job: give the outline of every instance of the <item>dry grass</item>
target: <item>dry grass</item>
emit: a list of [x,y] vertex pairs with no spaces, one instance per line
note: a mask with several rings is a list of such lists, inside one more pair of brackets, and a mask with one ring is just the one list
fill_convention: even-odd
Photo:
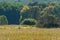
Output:
[[40,28],[30,27],[32,28],[28,27],[21,27],[21,29],[18,29],[19,26],[17,25],[11,25],[7,26],[9,25],[3,25],[5,26],[0,26],[0,40],[60,40],[60,28],[53,28],[55,29],[51,28],[52,29],[41,28],[39,29]]

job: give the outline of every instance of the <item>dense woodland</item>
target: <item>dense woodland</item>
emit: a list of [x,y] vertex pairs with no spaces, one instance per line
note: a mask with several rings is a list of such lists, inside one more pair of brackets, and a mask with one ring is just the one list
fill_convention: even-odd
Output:
[[57,27],[55,28],[60,27],[60,3],[54,2],[45,2],[47,3],[41,2],[43,3],[37,2],[29,3],[26,5],[14,2],[10,3],[12,2],[0,2],[0,25],[4,25],[9,24],[7,25],[11,24],[24,25],[36,25],[38,27],[42,27],[47,28],[45,27],[50,28],[52,28],[50,27],[54,28]]

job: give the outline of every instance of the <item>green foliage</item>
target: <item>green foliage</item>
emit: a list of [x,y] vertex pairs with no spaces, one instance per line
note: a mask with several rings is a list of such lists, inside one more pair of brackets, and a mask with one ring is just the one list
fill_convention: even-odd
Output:
[[[18,24],[21,23],[21,24],[24,24],[24,25],[27,24],[27,25],[31,25],[36,23],[35,20],[37,20],[37,24],[36,25],[40,27],[48,27],[49,29],[50,27],[58,27],[60,25],[60,3],[57,3],[57,2],[47,2],[47,3],[44,2],[44,3],[43,2],[38,3],[38,2],[29,3],[28,5],[22,5],[23,4],[17,3],[17,2],[12,2],[11,4],[10,2],[0,2],[0,15],[6,15],[7,18],[9,23],[8,24]],[[29,21],[33,19],[35,19],[34,21]],[[31,18],[30,20],[29,18]],[[29,20],[28,19],[29,19]]]
[[8,24],[8,20],[7,20],[6,16],[2,15],[0,17],[0,25],[7,25]]
[[34,19],[33,19],[29,18],[31,19],[27,18],[29,19],[24,19],[21,23],[21,24],[26,25],[37,25],[37,21]]
[[22,7],[23,6],[18,3],[13,2],[9,3],[11,2],[0,2],[0,15],[6,15],[6,16],[8,20],[9,24],[19,24],[20,12],[20,11]]
[[[50,3],[40,3],[40,4],[37,2],[33,3],[28,4],[28,6],[24,8],[24,7],[22,8],[26,10],[22,12],[21,11],[22,16],[22,20],[27,19],[25,18],[29,18],[36,19],[38,22],[37,26],[40,27],[44,28],[45,27],[49,28],[52,27],[58,27],[60,24],[60,17],[59,19],[60,15],[60,8],[59,3],[55,3],[57,2],[53,3],[52,2]],[[30,9],[27,9],[28,8]]]
[[[56,16],[52,15],[45,14],[47,15],[42,16],[40,21],[38,25],[38,27],[47,28],[59,27],[59,25],[57,21],[58,21]],[[40,25],[39,26],[39,24],[40,24]]]
[[[32,18],[38,20],[40,16],[41,8],[40,10],[39,6],[29,6],[25,9],[24,6],[22,10],[24,10],[26,11],[21,12],[22,16],[22,20],[28,18]],[[28,8],[30,9],[27,9]],[[38,15],[38,16],[37,17],[37,15]]]

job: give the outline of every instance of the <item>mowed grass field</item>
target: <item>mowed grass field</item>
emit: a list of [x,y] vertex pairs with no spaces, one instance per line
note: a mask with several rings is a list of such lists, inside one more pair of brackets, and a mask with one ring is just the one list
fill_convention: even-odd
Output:
[[21,28],[19,30],[18,26],[19,28],[19,25],[3,25],[5,26],[0,26],[0,40],[60,40],[60,28],[49,28],[51,29],[44,28],[40,28],[30,27],[26,27],[20,26]]

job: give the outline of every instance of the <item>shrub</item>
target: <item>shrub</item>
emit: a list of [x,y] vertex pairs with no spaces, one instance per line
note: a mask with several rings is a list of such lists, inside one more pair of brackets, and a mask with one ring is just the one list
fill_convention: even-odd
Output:
[[44,27],[51,28],[58,27],[59,25],[57,21],[57,17],[56,17],[52,15],[53,16],[48,15],[47,22],[45,22]]
[[29,18],[31,19],[27,18],[29,19],[25,19],[20,23],[23,25],[36,25],[37,23],[38,22],[34,19],[33,19]]
[[49,24],[44,24],[44,28],[57,28],[59,25],[56,23],[52,24],[54,23],[47,23]]
[[0,25],[4,25],[8,24],[8,22],[6,16],[2,15],[0,17]]
[[59,27],[59,25],[57,21],[57,17],[56,17],[53,15],[46,15],[42,16],[42,17],[38,24],[38,27],[47,28],[54,28]]

